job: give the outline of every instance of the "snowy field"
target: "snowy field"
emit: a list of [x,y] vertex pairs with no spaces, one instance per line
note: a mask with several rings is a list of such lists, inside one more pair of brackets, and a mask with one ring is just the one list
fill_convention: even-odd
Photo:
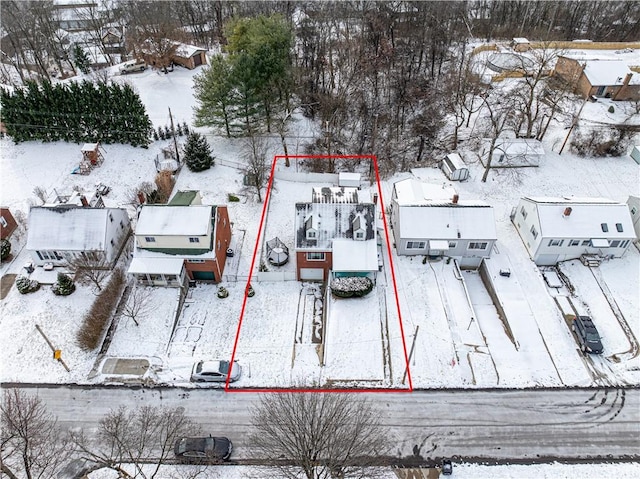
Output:
[[[244,372],[234,387],[283,387],[300,385],[414,388],[513,387],[615,385],[639,385],[640,379],[637,339],[640,335],[640,252],[633,245],[623,258],[606,262],[595,272],[574,261],[561,266],[575,290],[572,302],[594,317],[603,335],[604,357],[584,358],[554,299],[558,292],[547,287],[540,271],[531,261],[509,217],[520,196],[600,196],[622,201],[640,193],[640,167],[630,158],[580,158],[557,150],[566,133],[560,121],[544,140],[547,153],[538,168],[491,172],[486,183],[480,182],[483,167],[468,154],[470,180],[454,185],[462,199],[481,199],[494,206],[498,242],[487,267],[496,273],[504,264],[513,272],[509,279],[491,275],[507,319],[501,320],[477,272],[458,272],[452,262],[422,262],[422,257],[389,257],[383,244],[384,268],[374,293],[359,300],[332,300],[324,353],[311,339],[311,331],[299,319],[316,312],[318,292],[298,282],[252,282],[257,294],[243,307],[244,291],[250,271],[263,205],[242,191],[242,140],[207,135],[218,163],[212,169],[196,174],[184,168],[177,179],[176,189],[200,189],[204,204],[227,204],[238,255],[223,284],[231,293],[227,299],[216,298],[216,286],[202,284],[192,289],[174,329],[177,291],[159,288],[152,292],[154,309],[137,324],[121,317],[106,354],[81,352],[74,337],[96,291],[82,284],[71,297],[54,296],[48,286],[30,295],[20,295],[14,287],[1,302],[0,381],[59,383],[92,383],[142,379],[133,377],[119,378],[102,370],[105,359],[144,358],[150,365],[143,377],[147,382],[187,385],[194,360],[231,357],[239,321],[243,317],[235,356]],[[80,144],[30,142],[17,145],[4,139],[0,143],[0,203],[24,219],[31,204],[40,204],[33,193],[35,187],[66,192],[77,186],[89,192],[100,181],[113,189],[105,199],[106,206],[127,208],[135,219],[130,192],[142,182],[152,182],[155,174],[153,158],[169,142],[157,141],[147,149],[105,144],[105,163],[86,176],[70,174],[81,158]],[[116,79],[130,83],[140,94],[155,127],[169,124],[169,107],[176,121],[192,121],[192,71],[179,69],[167,75],[149,71]],[[277,236],[292,248],[294,214],[285,214],[292,203],[309,200],[310,184],[275,180],[263,240]],[[382,180],[382,203],[388,207],[393,182],[411,175],[438,184],[447,181],[438,168],[421,168]],[[13,261],[2,264],[2,274],[20,274],[28,257],[24,248],[26,232],[12,237]],[[299,134],[289,140],[290,154],[300,154],[313,126],[299,116],[293,129]],[[36,328],[37,324],[61,353],[69,372],[52,359],[51,350]],[[607,99],[584,109],[582,117],[601,115]],[[391,270],[393,261],[404,338],[401,331]],[[405,370],[405,350],[411,352],[409,375]],[[278,141],[274,140],[271,154],[283,154]],[[242,201],[229,204],[227,194],[237,194]],[[282,271],[294,272],[293,260]],[[326,366],[319,365],[323,353]]]

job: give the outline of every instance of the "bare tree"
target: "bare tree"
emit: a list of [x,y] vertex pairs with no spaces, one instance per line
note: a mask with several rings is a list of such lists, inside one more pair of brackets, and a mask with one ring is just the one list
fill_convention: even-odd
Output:
[[245,186],[251,191],[258,195],[258,202],[262,202],[262,190],[268,183],[269,178],[270,166],[268,159],[268,148],[265,138],[258,136],[250,129],[246,142],[244,155],[247,163],[245,170]]
[[[180,437],[198,434],[199,427],[185,416],[183,408],[170,408],[143,406],[131,411],[122,406],[109,412],[100,422],[97,433],[97,441],[90,441],[83,431],[71,433],[72,440],[84,456],[104,467],[117,471],[124,478],[139,477],[145,479],[152,479],[159,476],[160,467],[166,463],[172,453],[174,444]],[[132,468],[134,473],[128,473]],[[150,458],[154,459],[149,463]]]
[[3,392],[2,403],[0,407],[0,471],[5,474],[11,479],[47,479],[54,477],[63,464],[70,459],[72,451],[67,441],[60,432],[56,418],[48,412],[45,406],[37,396],[31,396],[18,389],[8,389]]
[[92,284],[100,291],[102,290],[102,283],[109,275],[111,271],[111,266],[101,254],[96,252],[87,252],[75,257],[67,262],[74,273],[77,280]]
[[483,118],[486,125],[485,132],[489,139],[489,146],[487,150],[487,155],[484,172],[481,181],[486,182],[490,170],[492,166],[492,159],[499,137],[506,131],[513,130],[516,122],[515,106],[515,100],[514,96],[506,92],[498,90],[492,90],[492,93],[488,94],[483,97],[483,105],[484,109],[481,113],[486,112]]
[[254,429],[252,440],[260,453],[277,464],[283,477],[298,478],[301,471],[307,479],[345,478],[367,478],[376,476],[372,466],[380,465],[381,459],[389,450],[388,435],[379,420],[380,416],[369,401],[361,396],[352,394],[302,393],[289,392],[261,396],[259,403],[252,411],[252,424]]
[[135,285],[132,290],[122,311],[122,315],[129,318],[138,326],[140,326],[138,320],[147,316],[152,311],[151,294],[151,289],[139,285]]

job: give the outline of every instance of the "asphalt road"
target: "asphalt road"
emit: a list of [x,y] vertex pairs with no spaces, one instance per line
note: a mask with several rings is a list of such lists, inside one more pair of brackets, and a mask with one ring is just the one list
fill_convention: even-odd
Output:
[[[408,393],[381,393],[365,394],[380,409],[382,421],[389,427],[395,443],[394,454],[408,462],[420,462],[441,457],[473,459],[522,460],[605,458],[640,459],[640,389],[547,389],[543,390],[433,390]],[[250,409],[258,397],[256,393],[228,393],[214,389],[135,389],[123,387],[28,387],[28,391],[39,396],[64,428],[82,428],[91,435],[104,414],[122,404],[132,408],[142,405],[159,405],[184,408],[187,415],[202,425],[202,432],[228,436],[234,443],[234,457],[238,459],[252,459],[250,439]]]

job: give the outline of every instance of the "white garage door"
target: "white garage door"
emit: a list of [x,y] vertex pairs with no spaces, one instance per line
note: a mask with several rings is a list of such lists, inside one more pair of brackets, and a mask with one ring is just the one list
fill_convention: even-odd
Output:
[[322,281],[324,277],[324,270],[321,268],[300,268],[300,280],[305,281]]

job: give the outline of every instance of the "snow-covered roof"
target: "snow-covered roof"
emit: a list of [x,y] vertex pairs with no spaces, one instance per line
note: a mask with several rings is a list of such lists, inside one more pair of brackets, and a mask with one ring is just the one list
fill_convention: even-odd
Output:
[[109,221],[109,214],[116,209],[110,208],[85,208],[71,207],[67,208],[61,207],[50,208],[46,207],[31,207],[29,214],[29,226],[26,250],[90,251],[104,251],[106,247],[106,240]]
[[[545,237],[570,238],[634,238],[635,234],[628,205],[624,203],[619,203],[603,198],[566,198],[544,197],[526,197],[522,199],[536,204],[540,228],[540,234]],[[607,225],[607,232],[603,231],[603,224]],[[567,207],[571,208],[570,213],[566,214]]]
[[514,37],[513,40],[514,43],[522,44],[523,43],[530,43],[528,39],[523,37]]
[[[522,138],[498,138],[495,144],[495,149],[503,151],[506,155],[519,156],[544,155],[545,153],[542,143],[539,140]],[[491,139],[483,139],[484,144],[485,143]]]
[[455,205],[437,205],[401,208],[399,212],[399,238],[430,239],[484,239],[489,240],[497,238],[493,208],[485,202],[475,201],[470,204],[460,202]]
[[196,53],[206,51],[205,49],[195,46],[182,43],[176,43],[177,47],[175,51],[175,55],[186,58],[189,58],[196,54]]
[[135,234],[141,236],[145,235],[156,236],[202,236],[208,234],[210,230],[214,207],[209,205],[183,206],[159,205],[144,205],[141,210],[135,231]]
[[136,256],[132,260],[127,272],[131,274],[172,274],[179,275],[182,270],[184,262],[182,258],[145,258]]
[[355,241],[342,238],[333,240],[332,248],[332,269],[336,272],[357,272],[374,271],[378,269],[377,252],[376,239],[364,241]]
[[450,203],[457,191],[448,183],[436,184],[427,183],[411,178],[405,179],[394,183],[395,197],[399,206],[410,206],[427,205],[437,203]]
[[[357,243],[362,247],[363,241],[353,240],[353,221],[359,213],[364,217],[366,224],[366,232],[364,240],[375,239],[375,204],[345,204],[309,203],[297,203],[295,207],[296,211],[295,225],[296,241],[296,248],[303,249],[330,250],[334,239],[339,238],[346,238]],[[308,238],[306,228],[311,223],[318,234],[313,238]]]
[[590,60],[585,62],[584,73],[592,86],[603,86],[622,85],[627,74],[632,74],[629,84],[634,85],[640,85],[640,75],[630,70],[627,62],[620,60]]

